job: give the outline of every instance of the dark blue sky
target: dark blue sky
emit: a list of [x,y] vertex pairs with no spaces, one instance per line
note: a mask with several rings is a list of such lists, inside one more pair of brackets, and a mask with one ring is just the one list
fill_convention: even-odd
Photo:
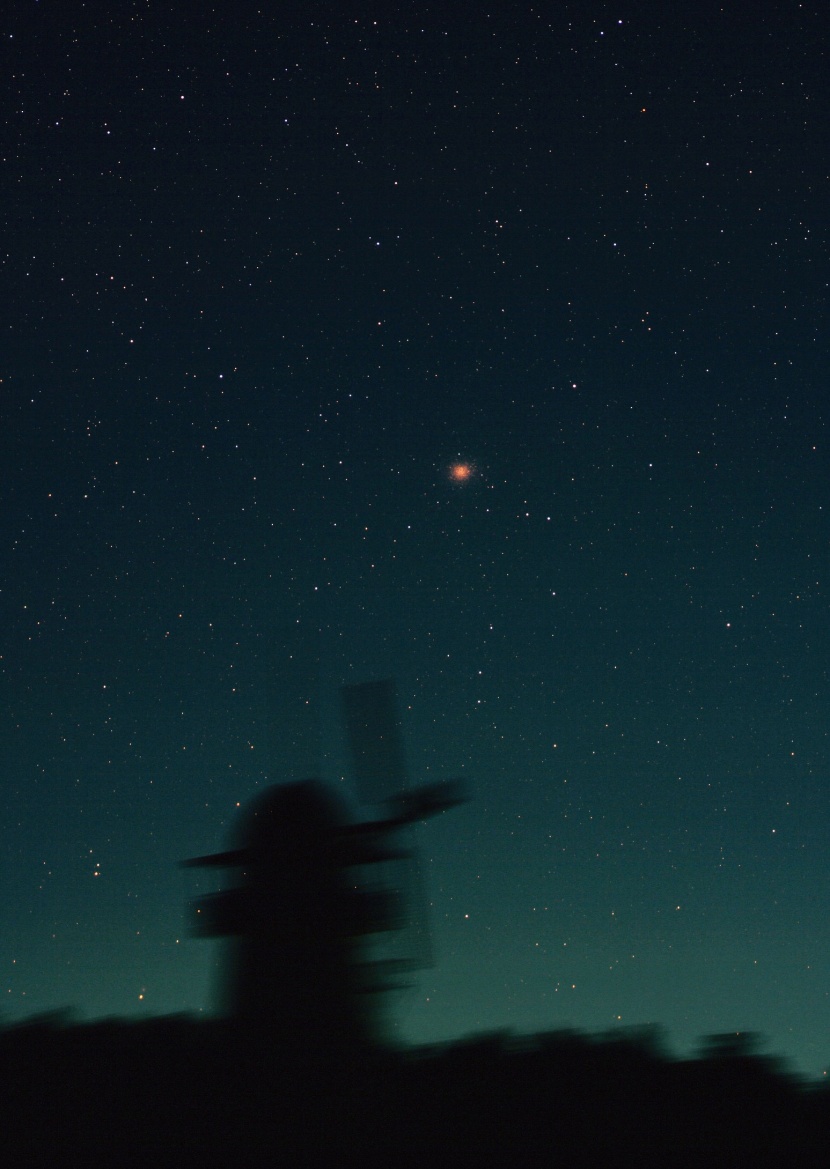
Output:
[[[68,1004],[90,1016],[208,1009],[215,949],[188,936],[185,905],[206,879],[176,869],[179,859],[223,846],[240,807],[264,784],[317,771],[346,786],[336,700],[340,683],[394,674],[415,778],[470,777],[473,801],[421,829],[438,962],[401,1006],[403,1032],[417,1041],[481,1029],[662,1025],[678,1050],[710,1031],[753,1030],[811,1075],[830,1063],[827,698],[826,87],[821,85],[817,7],[784,5],[773,15],[644,5],[496,6],[474,18],[430,7],[306,6],[295,20],[244,3],[187,17],[174,6],[122,5],[107,24],[76,3],[22,6],[3,31],[15,92],[3,149],[2,534],[2,992],[7,1020]],[[447,472],[458,458],[475,471],[460,485]]]

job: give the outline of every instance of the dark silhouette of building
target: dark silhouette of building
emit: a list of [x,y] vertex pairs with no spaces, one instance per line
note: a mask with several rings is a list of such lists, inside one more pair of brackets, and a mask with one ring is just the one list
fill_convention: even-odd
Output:
[[372,936],[405,927],[404,891],[372,878],[373,871],[410,855],[395,842],[399,832],[412,822],[452,806],[460,797],[451,784],[433,785],[402,796],[389,817],[352,824],[336,794],[319,780],[274,786],[252,803],[243,820],[239,848],[189,861],[188,865],[232,870],[237,876],[231,887],[195,902],[196,930],[202,937],[229,938],[229,960],[224,989],[226,1014],[263,1037],[275,1049],[324,1057],[360,1047],[378,1040],[378,997],[395,985],[412,962],[378,959],[367,943]]
[[[392,680],[380,680],[346,687],[341,691],[346,735],[357,789],[366,803],[374,805],[376,816],[354,823],[336,791],[316,778],[274,786],[254,800],[243,816],[234,849],[185,862],[191,866],[217,868],[233,873],[229,887],[195,902],[196,932],[203,937],[226,939],[228,954],[222,994],[223,1013],[275,1051],[326,1059],[363,1048],[378,1041],[381,997],[428,960],[425,922],[415,923],[415,856],[405,832],[414,823],[456,805],[463,798],[458,782],[445,782],[409,789]],[[383,952],[375,940],[393,932],[406,933],[411,944]]]

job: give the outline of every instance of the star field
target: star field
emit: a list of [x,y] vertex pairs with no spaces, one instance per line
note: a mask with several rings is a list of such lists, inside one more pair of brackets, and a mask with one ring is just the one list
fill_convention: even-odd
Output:
[[210,1011],[216,948],[190,937],[185,905],[211,878],[177,868],[179,860],[225,847],[241,806],[270,781],[319,773],[351,792],[337,713],[338,685],[395,675],[413,778],[468,777],[472,802],[419,829],[437,961],[398,1007],[402,1035],[418,1043],[475,1030],[660,1025],[677,1051],[709,1033],[751,1029],[800,1070],[817,1077],[830,1062],[827,696],[826,111],[818,7],[674,13],[652,5],[496,5],[471,17],[436,7],[305,6],[296,18],[245,2],[189,15],[135,0],[102,19],[80,4],[20,9],[2,27],[14,99],[5,118],[0,391],[4,475],[0,567],[3,782],[1,1009],[7,1021],[66,1006],[90,1016]]

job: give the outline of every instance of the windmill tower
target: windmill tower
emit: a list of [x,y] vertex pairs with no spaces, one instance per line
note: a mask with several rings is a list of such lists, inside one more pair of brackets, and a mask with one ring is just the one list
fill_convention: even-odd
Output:
[[[236,874],[230,887],[194,902],[197,935],[232,940],[226,987],[228,1013],[248,1031],[290,1051],[334,1055],[373,1041],[373,1007],[379,995],[400,984],[400,976],[429,963],[428,935],[416,878],[416,857],[408,836],[412,825],[462,802],[458,784],[446,782],[408,790],[392,681],[381,681],[343,688],[343,713],[356,783],[362,799],[383,809],[373,817],[354,822],[335,791],[318,779],[273,786],[251,804],[241,822],[237,848],[184,862],[190,866],[226,869]],[[395,932],[395,954],[376,942]]]

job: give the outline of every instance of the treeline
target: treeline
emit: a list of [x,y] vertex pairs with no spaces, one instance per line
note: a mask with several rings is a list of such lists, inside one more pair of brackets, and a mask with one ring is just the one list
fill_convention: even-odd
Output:
[[410,1051],[329,1049],[274,1051],[263,1034],[221,1020],[201,1021],[183,1017],[136,1023],[113,1021],[74,1026],[54,1017],[0,1030],[0,1117],[3,1145],[15,1167],[91,1165],[204,1167],[249,1166],[469,1169],[652,1167],[824,1169],[830,1160],[830,1089],[802,1083],[736,1036],[715,1041],[695,1060],[671,1060],[648,1035],[624,1035],[600,1040],[575,1033],[557,1033],[516,1040],[500,1036],[482,1037],[437,1048]]

